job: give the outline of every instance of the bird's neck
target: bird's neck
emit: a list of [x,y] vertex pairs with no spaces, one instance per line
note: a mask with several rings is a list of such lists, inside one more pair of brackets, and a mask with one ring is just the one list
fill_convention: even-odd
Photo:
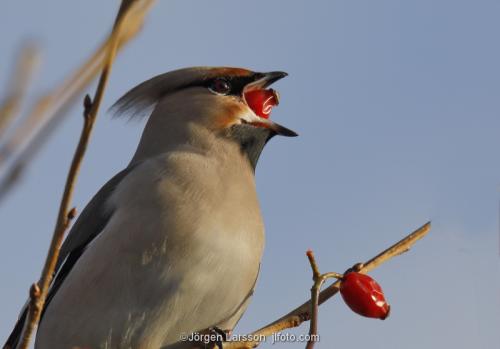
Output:
[[178,151],[184,149],[201,153],[223,156],[231,155],[243,157],[247,159],[251,167],[255,170],[256,165],[262,151],[266,143],[273,137],[274,133],[270,130],[262,128],[258,128],[248,125],[235,125],[225,131],[226,132],[216,133],[194,123],[187,123],[181,127],[173,127],[159,123],[151,122],[150,119],[144,131],[134,156],[131,162],[131,165],[159,155],[173,151]]
[[172,125],[162,122],[155,122],[151,118],[148,122],[142,135],[137,149],[131,162],[133,164],[161,154],[179,150],[187,147],[202,153],[210,152],[216,145],[214,137],[209,131],[192,123],[183,124],[181,128],[179,124]]
[[239,124],[231,127],[227,132],[226,136],[238,144],[240,150],[247,158],[255,172],[255,170],[258,160],[264,147],[267,143],[275,134],[272,130],[265,128],[259,128],[244,124]]

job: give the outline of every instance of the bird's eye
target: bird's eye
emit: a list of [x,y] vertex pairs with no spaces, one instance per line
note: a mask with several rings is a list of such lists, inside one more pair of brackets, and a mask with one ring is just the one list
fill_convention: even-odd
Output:
[[227,80],[218,78],[220,79],[215,79],[210,86],[209,89],[213,92],[217,94],[225,95],[229,93],[231,89],[231,85],[230,84]]

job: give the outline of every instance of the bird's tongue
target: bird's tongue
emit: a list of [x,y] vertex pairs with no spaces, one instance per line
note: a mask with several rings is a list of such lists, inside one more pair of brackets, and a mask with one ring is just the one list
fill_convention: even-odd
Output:
[[257,90],[252,90],[245,93],[245,99],[247,104],[254,112],[254,113],[260,117],[268,119],[270,115],[271,111],[274,106],[278,105],[278,99],[277,94],[274,90],[270,89],[255,89]]

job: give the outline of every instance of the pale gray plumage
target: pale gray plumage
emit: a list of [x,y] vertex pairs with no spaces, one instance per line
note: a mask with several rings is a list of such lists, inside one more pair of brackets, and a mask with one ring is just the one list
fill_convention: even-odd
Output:
[[[206,86],[213,78],[222,77],[249,84],[256,79],[262,87],[272,80],[269,76],[241,69],[200,67],[184,69],[164,74],[147,81],[133,89],[118,101],[116,111],[140,114],[151,107],[155,108],[149,119],[136,152],[127,168],[110,180],[93,198],[79,217],[62,247],[55,277],[36,337],[35,349],[62,348],[159,348],[175,345],[181,333],[190,333],[213,327],[231,330],[246,309],[257,278],[264,242],[264,229],[255,188],[254,167],[261,149],[275,132],[292,132],[270,121],[262,127],[260,120],[253,126],[256,116],[241,96],[213,94]],[[16,343],[16,337],[13,333],[9,344]]]

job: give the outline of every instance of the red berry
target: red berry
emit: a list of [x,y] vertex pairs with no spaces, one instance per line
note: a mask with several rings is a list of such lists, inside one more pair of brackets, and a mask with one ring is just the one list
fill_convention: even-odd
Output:
[[278,105],[278,99],[275,91],[271,89],[256,89],[245,93],[245,100],[248,106],[253,110],[255,114],[263,118],[269,118],[271,111],[272,107]]
[[351,310],[358,314],[366,317],[382,319],[383,320],[388,317],[390,310],[390,306],[386,301],[382,290],[379,284],[374,279],[367,275],[356,272],[347,272],[342,280],[340,287],[340,292],[345,302]]

